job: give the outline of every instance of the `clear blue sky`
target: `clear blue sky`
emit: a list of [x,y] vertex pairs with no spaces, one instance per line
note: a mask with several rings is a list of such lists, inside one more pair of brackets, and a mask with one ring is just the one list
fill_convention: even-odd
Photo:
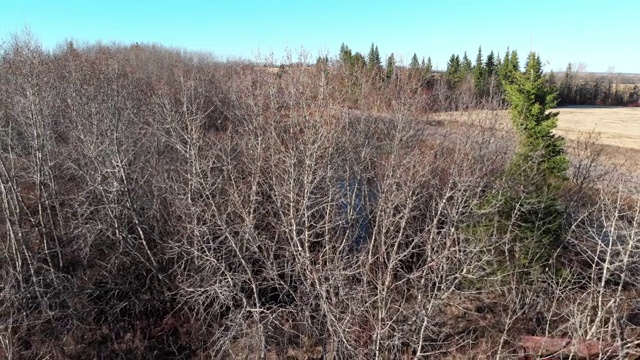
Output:
[[640,72],[640,0],[453,0],[395,1],[359,0],[293,1],[275,0],[237,1],[215,0],[208,1],[64,0],[0,0],[0,39],[7,40],[10,34],[19,32],[27,26],[46,48],[51,48],[66,39],[85,41],[158,43],[187,49],[211,51],[222,59],[239,57],[252,59],[272,53],[280,60],[288,49],[295,55],[303,48],[314,58],[319,54],[335,55],[343,41],[355,51],[366,53],[374,41],[383,56],[393,53],[407,62],[414,51],[420,56],[431,56],[434,64],[443,69],[449,56],[454,52],[461,55],[465,50],[473,60],[480,44],[485,52],[492,49],[503,54],[507,46],[517,50],[522,60],[532,48],[539,53],[548,70],[564,69],[569,62],[587,64],[586,71],[605,72],[611,66],[618,72]]

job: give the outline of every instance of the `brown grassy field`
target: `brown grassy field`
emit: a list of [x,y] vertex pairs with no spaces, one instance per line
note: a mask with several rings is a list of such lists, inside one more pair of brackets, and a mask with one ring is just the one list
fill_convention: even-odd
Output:
[[[564,136],[569,140],[577,140],[589,137],[596,139],[598,144],[607,145],[640,150],[640,108],[634,107],[577,106],[572,106],[555,109],[559,114],[558,133]],[[449,121],[453,120],[473,124],[479,119],[494,118],[499,120],[498,127],[510,127],[508,120],[508,112],[504,110],[494,111],[483,110],[479,111],[437,113],[434,117],[439,120]]]
[[631,83],[633,84],[615,84],[613,85],[613,89],[619,91],[630,91],[638,84]]
[[[567,149],[573,158],[579,157],[578,152],[595,151],[593,145],[598,145],[601,150],[601,155],[606,158],[608,164],[621,166],[627,170],[635,172],[640,171],[640,108],[627,107],[572,106],[555,109],[559,112],[558,133],[567,139]],[[463,127],[474,126],[490,127],[500,131],[512,131],[507,110],[481,110],[477,111],[434,113],[433,118],[451,125],[456,124]]]
[[559,113],[559,121],[558,132],[569,139],[574,139],[586,136],[592,132],[598,135],[599,139],[598,143],[605,145],[610,145],[634,149],[640,149],[640,108],[626,107],[606,107],[584,106],[577,106],[575,107],[567,107],[556,109]]
[[[559,113],[558,133],[564,136],[569,140],[576,140],[591,136],[592,139],[597,139],[597,144],[614,146],[640,150],[640,108],[636,107],[575,106],[554,109]],[[508,120],[508,112],[504,110],[492,111],[483,110],[479,111],[437,113],[434,117],[439,120],[449,121],[453,120],[465,123],[475,123],[478,119],[495,118],[499,120],[500,124],[494,124],[500,127],[510,127]]]

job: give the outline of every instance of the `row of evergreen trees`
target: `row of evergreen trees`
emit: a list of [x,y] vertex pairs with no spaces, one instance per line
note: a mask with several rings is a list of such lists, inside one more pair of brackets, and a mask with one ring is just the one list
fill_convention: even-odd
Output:
[[[456,89],[466,84],[472,84],[475,94],[479,98],[502,96],[503,90],[502,84],[513,79],[515,73],[520,71],[519,57],[516,50],[508,50],[503,58],[492,51],[484,58],[482,51],[480,47],[474,63],[465,52],[463,56],[452,54],[443,73],[434,69],[431,57],[421,59],[414,53],[408,66],[410,73],[418,75],[423,85],[434,84],[429,80],[434,73],[441,73],[443,78],[451,89]],[[380,80],[391,80],[397,72],[397,62],[393,53],[388,56],[384,67],[378,46],[372,43],[367,56],[359,52],[353,52],[349,46],[343,43],[340,48],[338,60],[339,65],[353,72],[365,70]],[[317,59],[319,64],[329,62],[327,57]]]
[[[454,90],[466,87],[473,90],[477,99],[491,99],[504,98],[505,94],[504,84],[512,83],[516,73],[521,72],[519,55],[516,50],[506,49],[503,56],[492,50],[485,56],[480,46],[474,62],[465,51],[462,56],[455,53],[451,55],[443,72],[434,68],[431,57],[421,59],[414,53],[408,66],[409,73],[416,74],[423,86],[433,86],[435,77],[443,79],[449,88]],[[621,80],[611,75],[599,75],[585,74],[577,71],[570,62],[564,74],[559,76],[552,71],[541,74],[549,86],[558,93],[558,105],[623,105],[640,101],[640,87],[625,87]],[[340,48],[338,63],[352,73],[365,71],[378,81],[388,81],[398,74],[398,65],[394,53],[390,54],[383,65],[378,46],[372,43],[369,51],[366,55],[359,52],[354,52],[344,42]],[[318,59],[318,63],[328,63],[329,59],[325,56]]]
[[483,54],[481,46],[473,63],[465,51],[461,59],[458,54],[452,54],[447,63],[447,67],[444,74],[447,81],[451,87],[456,88],[466,84],[472,83],[477,97],[482,98],[488,97],[492,98],[498,94],[502,94],[504,82],[512,82],[515,74],[520,71],[519,57],[516,50],[507,50],[503,59],[492,51],[484,58]]
[[[339,64],[352,70],[356,70],[365,69],[371,73],[377,75],[382,79],[390,80],[396,74],[397,64],[394,53],[392,53],[387,57],[384,68],[382,64],[382,59],[377,45],[373,43],[366,57],[359,52],[353,52],[347,45],[343,43],[340,48],[339,57]],[[433,65],[430,57],[419,60],[418,56],[414,53],[408,68],[414,73],[420,74],[426,79],[433,71]],[[327,58],[321,58],[317,61],[327,61]]]

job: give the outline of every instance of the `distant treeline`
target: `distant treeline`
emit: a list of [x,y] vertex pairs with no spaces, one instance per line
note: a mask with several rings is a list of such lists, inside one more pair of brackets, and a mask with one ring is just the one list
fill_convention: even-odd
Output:
[[[418,79],[424,89],[435,90],[438,84],[443,85],[450,91],[463,91],[474,96],[475,102],[481,104],[502,102],[504,94],[504,84],[509,82],[520,69],[520,61],[517,51],[507,48],[503,56],[491,50],[485,57],[481,46],[473,62],[466,52],[461,56],[455,53],[451,55],[444,71],[434,69],[430,57],[420,59],[415,52],[407,66],[399,66],[393,53],[388,56],[384,66],[377,46],[373,43],[366,56],[359,52],[353,52],[344,42],[340,48],[339,54],[335,62],[337,66],[348,69],[354,79],[361,78],[364,72],[381,82],[397,81],[399,72],[408,71],[412,80]],[[570,63],[563,74],[557,74],[552,71],[544,73],[548,82],[558,93],[559,105],[630,105],[638,102],[640,91],[638,84],[640,79],[632,75],[587,73]],[[317,58],[317,65],[329,65],[330,59],[326,56]],[[358,87],[357,80],[349,84],[353,87]]]
[[638,103],[640,92],[640,77],[631,75],[607,74],[597,74],[580,72],[575,69],[572,64],[569,64],[565,72],[557,75],[551,71],[547,76],[549,83],[557,89],[561,105],[629,105]]

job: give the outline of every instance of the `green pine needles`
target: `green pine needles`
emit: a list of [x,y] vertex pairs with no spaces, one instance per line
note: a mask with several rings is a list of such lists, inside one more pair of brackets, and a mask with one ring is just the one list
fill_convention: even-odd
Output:
[[524,73],[516,72],[512,78],[504,84],[506,98],[510,104],[511,119],[519,138],[516,154],[506,171],[507,191],[499,197],[499,218],[502,223],[500,227],[507,233],[513,243],[517,260],[521,265],[530,266],[542,265],[549,262],[562,244],[564,231],[563,226],[564,212],[558,201],[558,194],[566,177],[568,162],[564,148],[564,139],[553,132],[557,125],[557,112],[549,112],[557,103],[556,94],[548,84],[542,74],[540,58],[533,51],[529,55]]

